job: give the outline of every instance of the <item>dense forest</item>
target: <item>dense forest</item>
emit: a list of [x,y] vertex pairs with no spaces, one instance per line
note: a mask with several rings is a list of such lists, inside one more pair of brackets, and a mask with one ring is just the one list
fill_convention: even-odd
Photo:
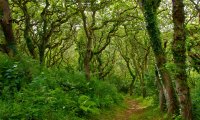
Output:
[[[0,119],[5,120],[115,120],[172,120],[200,120],[200,52],[197,50],[200,49],[200,0],[0,0],[0,110]],[[135,105],[139,111],[135,108],[126,112],[119,111],[126,111],[127,107],[126,103]],[[121,113],[126,113],[123,117],[119,118]],[[136,116],[140,114],[141,117]]]

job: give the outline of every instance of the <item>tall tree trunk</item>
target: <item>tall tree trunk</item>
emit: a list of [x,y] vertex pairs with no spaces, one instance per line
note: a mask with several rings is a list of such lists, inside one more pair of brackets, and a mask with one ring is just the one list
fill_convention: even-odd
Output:
[[16,40],[15,40],[12,28],[12,25],[11,14],[9,5],[8,0],[0,0],[0,10],[2,10],[3,14],[3,19],[1,20],[1,24],[4,34],[6,42],[6,48],[9,48],[7,49],[8,51],[8,55],[11,56],[15,56],[17,53]]
[[159,93],[159,103],[160,111],[163,112],[165,111],[166,105],[166,100],[164,94],[163,86],[161,82],[161,80],[159,76],[159,73],[157,69],[157,65],[155,68],[155,77],[157,86]]
[[157,9],[159,6],[160,1],[158,0],[144,0],[142,4],[143,4],[145,20],[147,25],[147,30],[150,37],[151,45],[153,49],[158,70],[161,75],[162,80],[165,91],[165,96],[167,101],[168,115],[169,117],[176,113],[176,112],[178,108],[176,100],[175,92],[173,86],[171,78],[169,72],[165,67],[166,62],[167,64],[166,58],[161,42],[160,33],[159,29],[157,25]]
[[187,82],[186,63],[186,50],[185,46],[186,40],[185,26],[184,24],[185,20],[184,11],[184,7],[183,0],[172,0],[173,4],[173,13],[174,31],[174,38],[172,44],[172,50],[173,54],[174,62],[176,66],[175,80],[176,86],[176,90],[178,94],[178,97],[181,110],[180,112],[182,116],[183,119],[188,120],[192,120],[192,111],[190,93],[189,88]]

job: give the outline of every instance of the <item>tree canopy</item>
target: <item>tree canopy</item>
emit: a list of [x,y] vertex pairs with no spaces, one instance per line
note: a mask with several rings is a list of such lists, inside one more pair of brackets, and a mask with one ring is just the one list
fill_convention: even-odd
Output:
[[[156,106],[160,106],[160,111],[167,114],[166,119],[179,118],[185,120],[200,119],[200,107],[198,103],[200,99],[199,93],[196,91],[200,90],[200,83],[198,80],[200,76],[200,54],[198,50],[200,46],[199,34],[200,24],[200,0],[168,0],[164,1],[158,0],[0,0],[0,58],[0,106],[5,106],[12,103],[11,99],[15,99],[18,106],[4,110],[13,111],[17,108],[19,113],[14,114],[10,113],[4,115],[0,113],[0,119],[7,119],[20,118],[27,119],[38,119],[51,118],[49,114],[46,114],[47,109],[52,108],[60,112],[61,119],[70,119],[70,116],[76,119],[92,119],[91,115],[99,114],[99,110],[106,108],[111,104],[117,104],[121,102],[121,93],[129,94],[132,96],[142,96],[144,99],[150,97],[155,101]],[[51,106],[40,111],[37,106],[41,96],[42,103],[48,98],[46,106]],[[34,100],[36,100],[35,106],[36,112],[33,111],[34,105],[24,111],[20,113],[21,109]],[[55,108],[64,103],[67,109]],[[52,109],[52,119],[56,119],[58,114],[54,115]],[[67,117],[63,114],[74,109]],[[59,91],[63,97],[59,98]],[[22,94],[25,95],[25,103]],[[1,113],[7,113],[2,110]],[[32,97],[36,95],[36,99]],[[5,102],[9,99],[9,103]]]

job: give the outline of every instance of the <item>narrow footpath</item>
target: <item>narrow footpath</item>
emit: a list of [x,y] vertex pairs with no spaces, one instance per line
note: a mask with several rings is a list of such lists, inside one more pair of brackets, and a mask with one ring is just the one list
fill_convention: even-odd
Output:
[[138,114],[143,114],[145,109],[146,109],[146,107],[142,107],[141,104],[140,106],[138,102],[132,99],[128,98],[125,100],[125,101],[128,106],[128,107],[125,111],[121,111],[123,112],[117,114],[115,118],[112,120],[131,120],[131,117],[135,114],[140,115]]

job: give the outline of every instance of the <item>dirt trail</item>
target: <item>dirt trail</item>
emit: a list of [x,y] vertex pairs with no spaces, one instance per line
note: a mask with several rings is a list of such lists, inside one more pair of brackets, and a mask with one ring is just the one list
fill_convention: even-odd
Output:
[[145,111],[143,110],[147,107],[142,107],[141,104],[140,106],[138,102],[132,99],[128,99],[130,98],[126,99],[125,101],[128,106],[128,107],[125,111],[121,111],[123,112],[117,114],[115,118],[112,120],[129,120],[132,115],[135,114],[141,114]]

